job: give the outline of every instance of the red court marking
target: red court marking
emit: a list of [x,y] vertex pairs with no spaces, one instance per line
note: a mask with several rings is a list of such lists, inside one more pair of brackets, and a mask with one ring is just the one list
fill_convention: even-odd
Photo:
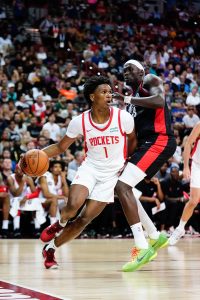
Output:
[[62,298],[58,298],[53,296],[32,290],[28,288],[25,288],[17,285],[2,281],[0,281],[0,299],[21,299],[40,300],[62,300]]

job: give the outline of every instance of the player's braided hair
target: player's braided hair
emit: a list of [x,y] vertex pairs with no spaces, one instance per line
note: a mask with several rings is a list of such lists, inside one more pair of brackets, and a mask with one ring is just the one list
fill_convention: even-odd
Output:
[[110,81],[107,77],[103,76],[92,76],[85,82],[84,87],[84,91],[83,89],[84,96],[87,101],[89,105],[90,108],[92,104],[92,102],[90,98],[90,94],[94,93],[94,92],[99,85],[103,84],[107,84],[111,86],[111,82]]

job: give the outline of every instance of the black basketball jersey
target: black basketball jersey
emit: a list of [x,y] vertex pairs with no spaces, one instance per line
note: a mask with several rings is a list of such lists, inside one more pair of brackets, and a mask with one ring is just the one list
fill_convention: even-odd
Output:
[[[173,136],[173,134],[171,128],[171,120],[169,111],[166,102],[163,108],[152,109],[130,104],[127,105],[126,110],[134,117],[135,123],[135,129],[138,139],[144,139],[148,138],[152,135],[157,135],[161,134],[164,135]],[[142,97],[139,90],[139,92],[134,96],[138,97]]]

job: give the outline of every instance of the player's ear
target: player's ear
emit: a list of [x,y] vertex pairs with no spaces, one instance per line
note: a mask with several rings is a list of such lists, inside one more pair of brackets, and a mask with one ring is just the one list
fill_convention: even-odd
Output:
[[144,77],[145,73],[144,70],[140,70],[140,75]]
[[90,99],[93,103],[94,99],[94,94],[90,94]]

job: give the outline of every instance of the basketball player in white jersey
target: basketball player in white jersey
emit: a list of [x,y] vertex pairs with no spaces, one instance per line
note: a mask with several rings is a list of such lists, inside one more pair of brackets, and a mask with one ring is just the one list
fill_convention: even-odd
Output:
[[62,172],[63,167],[63,163],[60,161],[56,161],[56,160],[50,162],[50,170],[48,171],[43,175],[37,179],[37,182],[40,189],[40,192],[39,197],[40,197],[43,204],[45,206],[49,209],[50,220],[50,224],[54,224],[58,219],[58,216],[60,216],[59,211],[62,207],[66,204],[69,191],[64,172]]
[[[198,122],[193,129],[186,141],[183,154],[184,161],[183,178],[190,181],[190,199],[186,204],[183,211],[178,227],[174,231],[169,239],[169,244],[174,246],[185,233],[185,225],[192,215],[195,208],[200,200],[200,122]],[[189,165],[190,159],[192,159],[191,170]]]
[[[21,236],[20,229],[20,214],[18,213],[18,209],[23,211],[23,206],[25,205],[26,201],[32,199],[37,198],[38,194],[32,178],[24,174],[21,170],[17,165],[14,173],[9,176],[7,180],[8,184],[8,189],[10,196],[10,202],[11,208],[10,213],[13,217],[14,237],[18,238]],[[35,219],[35,228],[38,229],[41,227]],[[36,200],[35,202],[36,206],[31,209],[29,210],[37,210],[38,206],[38,204]],[[16,207],[16,211],[15,213],[15,209]],[[27,210],[26,207],[25,210]]]
[[[72,120],[69,124],[66,135],[60,142],[43,149],[50,158],[64,152],[75,140],[80,133],[84,136],[86,153],[86,157],[79,169],[71,185],[67,205],[62,211],[60,221],[46,228],[41,235],[41,240],[44,242],[52,241],[43,248],[43,255],[45,259],[44,264],[46,268],[56,268],[57,266],[54,256],[55,249],[67,241],[79,235],[86,225],[102,211],[108,203],[114,201],[114,189],[117,182],[119,173],[125,162],[126,156],[126,136],[128,139],[129,150],[132,154],[136,144],[134,128],[134,120],[130,114],[126,112],[110,106],[112,99],[112,92],[109,81],[106,77],[98,76],[93,76],[85,83],[84,90],[84,96],[92,108]],[[147,247],[139,252],[134,266],[134,270],[138,269],[142,265],[153,259],[156,255],[155,251],[147,242]],[[67,224],[68,220],[74,217],[79,209],[86,201],[86,205],[83,209],[81,218],[78,215],[78,222]],[[64,228],[63,232],[55,238],[56,234]],[[145,241],[143,229],[140,234]]]

